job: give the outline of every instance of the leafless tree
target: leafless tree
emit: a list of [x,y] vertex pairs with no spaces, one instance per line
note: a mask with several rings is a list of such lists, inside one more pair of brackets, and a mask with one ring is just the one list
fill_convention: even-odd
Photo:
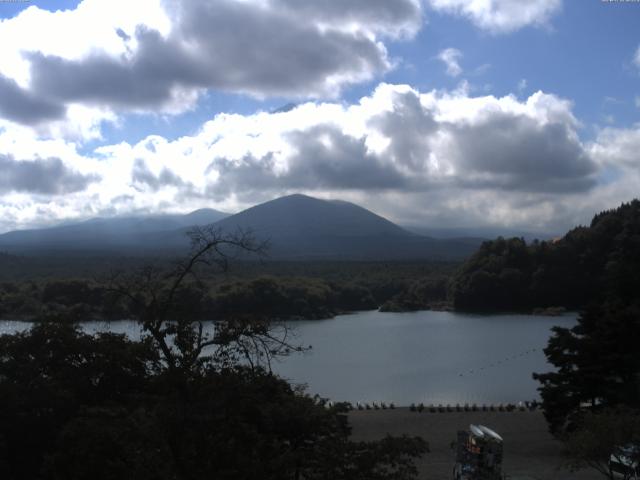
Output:
[[195,304],[199,303],[205,291],[205,285],[199,276],[203,271],[226,272],[232,261],[249,255],[263,258],[268,247],[267,242],[258,242],[249,230],[239,230],[233,233],[226,233],[212,226],[193,228],[188,234],[191,241],[191,249],[188,255],[169,268],[148,265],[131,272],[120,271],[112,273],[107,281],[107,290],[127,299],[131,306],[132,315],[140,323],[142,330],[153,338],[161,352],[168,369],[192,373],[213,360],[222,367],[244,361],[252,368],[263,366],[270,369],[272,358],[304,349],[291,343],[291,334],[284,324],[278,324],[267,318],[237,316],[215,321],[213,332],[204,327],[207,320],[198,314]]

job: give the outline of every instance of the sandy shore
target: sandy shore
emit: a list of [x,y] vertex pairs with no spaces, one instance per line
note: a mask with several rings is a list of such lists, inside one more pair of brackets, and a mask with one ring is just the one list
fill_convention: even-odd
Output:
[[358,440],[372,440],[381,438],[387,434],[396,435],[419,435],[429,442],[430,450],[419,462],[421,480],[450,479],[454,461],[454,454],[450,447],[451,442],[455,440],[457,430],[466,429],[470,423],[483,424],[496,431],[505,439],[504,449],[505,455],[504,472],[509,480],[594,480],[602,478],[596,471],[586,470],[576,473],[570,473],[562,464],[566,461],[562,455],[561,445],[548,433],[545,419],[540,411],[528,412],[474,412],[424,413],[411,412],[408,408],[397,408],[393,410],[376,410],[354,411],[350,413],[350,421],[353,427],[353,439]]

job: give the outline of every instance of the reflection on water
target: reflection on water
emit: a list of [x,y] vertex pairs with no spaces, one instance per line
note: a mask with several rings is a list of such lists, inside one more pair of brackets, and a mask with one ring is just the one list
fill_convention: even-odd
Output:
[[[543,372],[550,369],[542,350],[546,345],[552,325],[570,326],[575,323],[575,315],[548,317],[516,315],[472,315],[444,312],[384,313],[372,311],[341,316],[328,320],[291,322],[298,344],[312,346],[312,350],[304,354],[295,354],[273,365],[276,372],[294,382],[307,384],[309,392],[333,399],[355,402],[394,402],[398,405],[423,402],[427,404],[502,403],[537,399],[537,384],[531,377],[532,372]],[[82,326],[88,332],[109,330],[138,338],[140,334],[138,324],[128,321],[106,323],[89,321]],[[0,322],[0,334],[27,329],[29,324],[22,322]]]

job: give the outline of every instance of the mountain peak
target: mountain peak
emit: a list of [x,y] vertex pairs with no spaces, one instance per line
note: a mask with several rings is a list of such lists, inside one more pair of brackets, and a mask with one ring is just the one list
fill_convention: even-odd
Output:
[[371,235],[396,236],[406,236],[411,234],[388,220],[364,208],[348,202],[319,199],[301,194],[294,194],[285,196],[257,205],[225,219],[218,223],[222,228],[248,228],[257,233],[268,232],[270,236],[296,233],[308,235],[346,237],[362,237]]
[[321,199],[304,194],[300,193],[291,194],[279,197],[263,203],[263,205],[273,202],[281,202],[302,201],[306,201],[325,202],[326,200]]

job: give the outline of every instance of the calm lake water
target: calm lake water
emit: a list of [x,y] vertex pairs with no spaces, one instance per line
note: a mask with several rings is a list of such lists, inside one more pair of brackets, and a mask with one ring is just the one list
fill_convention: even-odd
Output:
[[[314,347],[308,353],[293,355],[272,365],[275,371],[292,382],[308,384],[308,391],[337,401],[366,402],[394,402],[398,405],[423,402],[427,404],[502,403],[538,399],[537,384],[531,377],[532,372],[544,372],[550,370],[542,349],[546,346],[552,325],[571,326],[576,322],[576,315],[553,317],[518,315],[473,315],[445,312],[384,313],[368,311],[322,320],[293,322],[297,343]],[[134,322],[123,321],[106,324],[93,322],[83,324],[86,331],[93,332],[107,329],[134,337],[139,337],[139,328]],[[18,322],[0,322],[0,334],[28,328],[29,324]]]

